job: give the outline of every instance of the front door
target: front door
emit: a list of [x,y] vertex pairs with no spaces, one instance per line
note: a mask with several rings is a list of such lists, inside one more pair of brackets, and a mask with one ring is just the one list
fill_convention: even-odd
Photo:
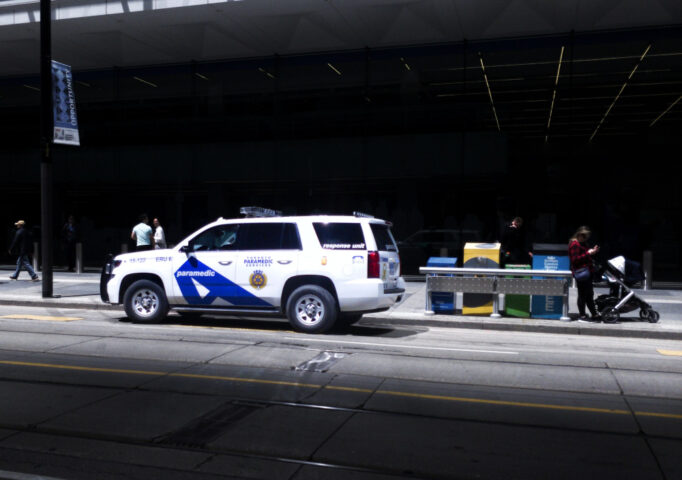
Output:
[[238,288],[235,282],[236,261],[238,253],[235,248],[239,226],[238,224],[226,224],[209,229],[201,233],[191,240],[186,252],[179,251],[173,257],[174,292],[170,304],[203,307],[234,305],[240,297]]

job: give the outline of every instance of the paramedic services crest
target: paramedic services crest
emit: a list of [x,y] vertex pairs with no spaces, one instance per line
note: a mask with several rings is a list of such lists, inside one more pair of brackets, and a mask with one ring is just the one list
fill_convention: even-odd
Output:
[[263,271],[256,270],[249,276],[249,281],[252,287],[256,289],[261,289],[266,286],[267,282],[267,277]]

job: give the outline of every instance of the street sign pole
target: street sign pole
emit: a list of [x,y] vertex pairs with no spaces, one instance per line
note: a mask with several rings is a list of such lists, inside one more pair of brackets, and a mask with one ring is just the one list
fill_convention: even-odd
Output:
[[40,16],[41,48],[40,61],[41,83],[41,246],[42,268],[42,298],[53,297],[53,272],[52,205],[52,141],[54,128],[53,123],[52,76],[51,33],[51,0],[40,0]]

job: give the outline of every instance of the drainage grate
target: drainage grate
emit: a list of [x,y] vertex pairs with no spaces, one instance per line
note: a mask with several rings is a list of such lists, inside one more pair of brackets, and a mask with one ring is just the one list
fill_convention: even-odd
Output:
[[254,405],[246,403],[230,402],[194,420],[177,430],[157,438],[155,443],[185,447],[196,448],[204,447],[208,443],[217,438],[221,435],[231,426],[255,411],[264,408],[260,405]]
[[326,372],[329,368],[341,359],[347,356],[347,353],[331,352],[320,352],[316,357],[295,367],[296,372],[297,371]]

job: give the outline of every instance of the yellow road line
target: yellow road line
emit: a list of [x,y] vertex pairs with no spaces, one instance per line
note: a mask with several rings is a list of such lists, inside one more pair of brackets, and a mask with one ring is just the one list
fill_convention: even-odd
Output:
[[682,351],[671,350],[657,349],[658,353],[668,356],[682,356]]
[[[542,409],[620,415],[629,415],[634,412],[626,410],[537,403],[527,402],[521,402],[440,395],[384,390],[376,390],[351,387],[335,386],[287,381],[282,381],[252,378],[197,374],[107,368],[91,367],[3,360],[0,365],[7,365],[107,373],[117,373],[152,376],[161,376],[207,380],[215,380],[267,385],[289,386],[294,387],[331,390],[384,395],[397,397],[444,401],[462,403],[470,403],[488,405]],[[656,412],[646,412],[634,411],[635,415],[669,419],[682,420],[682,414],[676,414]]]
[[80,320],[84,318],[78,317],[56,316],[33,315],[23,314],[11,314],[9,315],[0,316],[0,318],[11,319],[25,319],[32,320],[51,321],[66,322]]

